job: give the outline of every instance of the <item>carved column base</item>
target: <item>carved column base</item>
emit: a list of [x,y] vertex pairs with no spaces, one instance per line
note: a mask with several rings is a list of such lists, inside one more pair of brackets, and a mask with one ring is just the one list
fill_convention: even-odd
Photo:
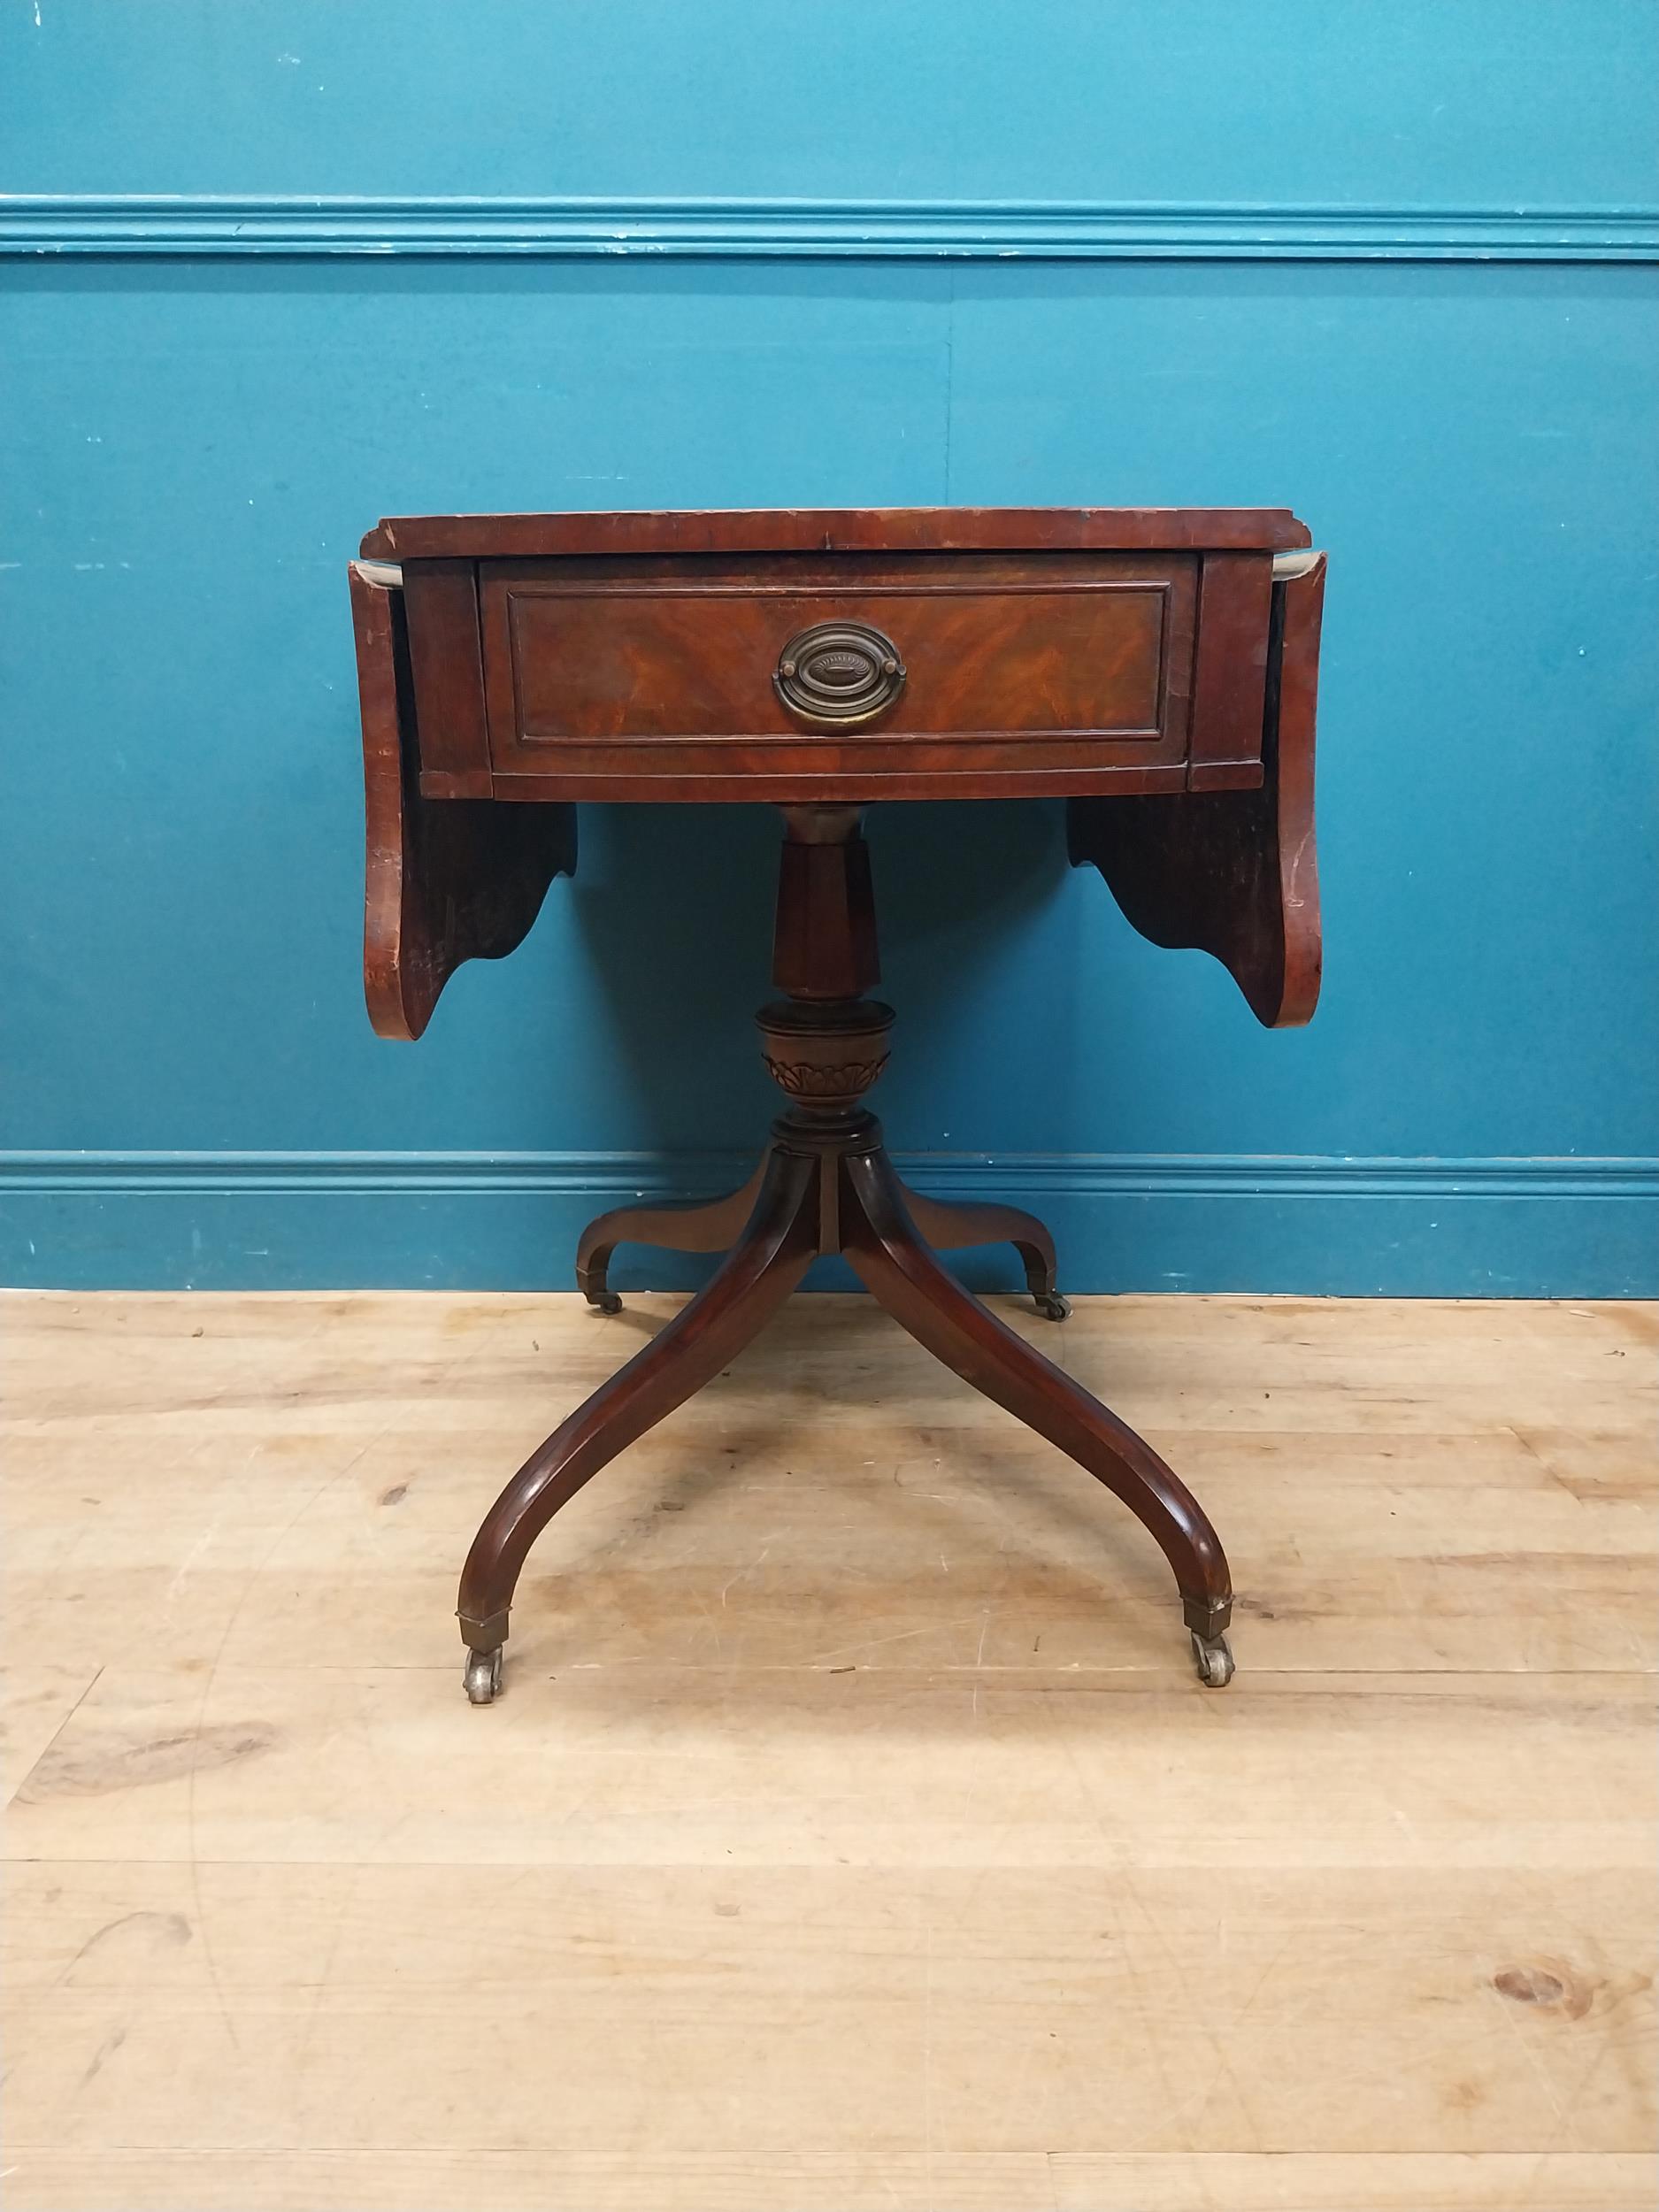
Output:
[[795,1110],[813,1120],[848,1114],[879,1078],[888,1057],[887,1036],[895,1015],[890,1006],[871,1001],[816,1002],[779,1000],[762,1007],[756,1018],[763,1036],[763,1056],[767,1071]]

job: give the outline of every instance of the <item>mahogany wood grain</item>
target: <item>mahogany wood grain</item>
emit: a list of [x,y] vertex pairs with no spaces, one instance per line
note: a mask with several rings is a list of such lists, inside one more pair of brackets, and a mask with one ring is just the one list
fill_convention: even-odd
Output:
[[1314,762],[1317,662],[1325,563],[1318,555],[1303,572],[1276,586],[1264,726],[1264,783],[1256,792],[1194,792],[1181,796],[1075,799],[1069,809],[1069,846],[1072,862],[1098,865],[1134,928],[1160,946],[1205,949],[1228,967],[1258,1018],[1270,1028],[1305,1025],[1316,1009],[1321,976],[1322,944],[1314,818]]
[[498,1499],[473,1540],[463,1572],[457,1605],[464,1641],[475,1652],[498,1648],[505,1634],[512,1594],[528,1548],[551,1516],[621,1450],[718,1373],[789,1295],[817,1249],[817,1165],[812,1159],[775,1150],[770,1156],[746,1233],[707,1286],[652,1340],[568,1418],[525,1463]]
[[[1039,555],[1014,558],[967,554],[908,557],[772,556],[762,561],[488,563],[481,576],[497,764],[511,764],[503,749],[608,740],[718,739],[731,745],[764,735],[823,736],[845,743],[992,730],[1010,739],[1073,731],[1093,736],[1154,736],[1163,728],[1167,600],[1179,595],[1181,618],[1166,649],[1184,663],[1192,641],[1196,562],[1191,556]],[[816,623],[849,619],[868,623],[894,639],[908,672],[902,694],[873,726],[822,733],[789,710],[772,683],[780,657],[793,634]],[[1265,640],[1267,556],[1263,556],[1262,626]]]
[[713,1280],[648,1346],[566,1419],[507,1485],[479,1531],[464,1569],[457,1612],[469,1652],[468,1692],[487,1703],[500,1684],[499,1658],[518,1576],[538,1532],[602,1466],[718,1371],[790,1293],[814,1255],[844,1253],[860,1277],[910,1333],[968,1381],[1062,1448],[1125,1502],[1161,1545],[1174,1572],[1187,1625],[1223,1668],[1205,1678],[1225,1682],[1233,1668],[1223,1640],[1233,1595],[1221,1542],[1196,1502],[1149,1445],[954,1282],[924,1240],[929,1227],[956,1245],[1007,1237],[1021,1250],[1034,1295],[1061,1319],[1052,1240],[1041,1223],[1014,1209],[942,1207],[907,1194],[887,1157],[879,1125],[860,1101],[881,1071],[891,1010],[862,999],[825,995],[836,979],[876,973],[872,889],[856,810],[822,808],[793,812],[786,820],[784,885],[789,884],[791,854],[812,854],[821,879],[839,871],[839,888],[819,880],[811,910],[786,888],[779,901],[773,973],[799,978],[803,994],[762,1010],[767,1064],[787,1097],[756,1185],[706,1208],[614,1210],[590,1225],[578,1246],[578,1282],[593,1302],[615,1310],[605,1276],[612,1249],[624,1237],[702,1250],[736,1239]]
[[[970,741],[952,740],[928,752],[912,744],[905,749],[903,767],[879,775],[826,749],[814,759],[773,752],[765,772],[730,764],[677,772],[612,767],[584,772],[494,773],[491,787],[496,799],[537,802],[745,803],[863,805],[881,800],[898,801],[1062,798],[1090,794],[1151,794],[1185,791],[1188,772],[1185,760],[1144,766],[1112,761],[1096,768],[1037,768],[1016,759],[993,733]],[[1262,768],[1255,764],[1223,773],[1230,788],[1260,785]],[[447,796],[444,787],[420,780],[427,796]]]
[[945,1364],[1056,1445],[1122,1499],[1158,1542],[1174,1573],[1187,1626],[1203,1638],[1221,1635],[1229,1623],[1232,1601],[1231,1575],[1219,1541],[1197,1502],[1150,1446],[1060,1369],[1041,1356],[951,1277],[925,1244],[906,1209],[904,1194],[883,1148],[877,1145],[851,1151],[844,1157],[843,1251],[856,1274],[906,1330]]
[[1010,1206],[987,1202],[950,1203],[936,1201],[902,1185],[903,1200],[915,1226],[925,1241],[938,1250],[962,1250],[1004,1242],[1013,1244],[1025,1269],[1029,1294],[1040,1302],[1053,1296],[1057,1289],[1056,1258],[1054,1239],[1044,1223],[1025,1210]]
[[366,849],[364,967],[365,996],[372,1025],[381,1036],[412,1040],[421,1034],[449,974],[469,957],[501,957],[518,946],[533,924],[552,877],[574,871],[576,845],[573,806],[515,806],[487,799],[434,800],[422,795],[418,780],[414,695],[402,592],[368,579],[354,564],[350,574],[364,749]]
[[[400,556],[414,638],[423,795],[540,801],[864,803],[879,798],[1101,796],[1258,787],[1272,559],[1308,533],[1282,510],[871,511],[867,511],[413,518],[387,522],[365,542]],[[856,722],[811,712],[785,664],[797,636],[829,623],[865,625],[900,680]]]
[[884,509],[660,511],[434,516],[383,518],[361,541],[363,557],[498,559],[615,554],[898,551],[1294,549],[1310,545],[1310,532],[1289,510],[1235,508],[1059,508],[1001,509],[935,507]]
[[[772,777],[841,772],[858,778],[862,795],[880,796],[893,775],[959,778],[992,770],[1015,787],[1025,776],[1175,764],[1187,759],[1199,563],[1191,555],[1089,555],[771,556],[738,562],[713,559],[482,563],[480,573],[490,757],[496,775],[545,775],[573,788],[588,778],[672,779],[686,792],[710,779],[735,780],[751,795],[778,798]],[[864,624],[890,641],[906,674],[896,699],[856,726],[817,722],[785,703],[774,679],[792,641],[818,624]]]
[[[713,1202],[618,1208],[599,1216],[585,1228],[579,1241],[575,1271],[578,1287],[591,1304],[605,1304],[616,1295],[609,1290],[609,1264],[618,1245],[628,1242],[673,1251],[705,1254],[727,1251],[737,1240],[750,1215],[764,1175],[764,1159],[741,1189]],[[921,1237],[938,1250],[959,1250],[1007,1242],[1018,1252],[1031,1296],[1041,1302],[1054,1298],[1057,1288],[1056,1256],[1052,1234],[1040,1219],[1020,1209],[992,1203],[945,1203],[902,1186],[904,1202]]]
[[786,833],[780,854],[771,979],[778,989],[801,1001],[854,999],[879,981],[872,881],[868,851],[857,808],[803,807],[784,810]]
[[575,1267],[577,1286],[591,1304],[605,1304],[613,1298],[608,1285],[608,1265],[618,1243],[633,1242],[660,1249],[702,1254],[726,1251],[736,1242],[752,1212],[765,1176],[764,1160],[738,1191],[713,1202],[623,1207],[609,1210],[590,1221],[579,1240]]
[[403,575],[404,609],[415,699],[420,768],[433,784],[442,778],[444,796],[490,798],[492,792],[479,626],[477,571],[472,561],[445,560],[410,564]]
[[[552,874],[574,864],[573,800],[774,801],[786,810],[772,964],[779,997],[759,1011],[764,1063],[787,1100],[760,1169],[742,1191],[705,1206],[616,1208],[590,1225],[578,1246],[578,1283],[610,1310],[609,1258],[624,1239],[727,1255],[708,1287],[526,1460],[479,1529],[460,1586],[469,1695],[489,1701],[518,1571],[546,1520],[619,1450],[716,1374],[787,1296],[815,1255],[840,1253],[920,1343],[1110,1486],[1150,1530],[1174,1570],[1202,1680],[1225,1683],[1231,1583],[1219,1540],[1194,1499],[1148,1444],[958,1286],[931,1249],[1006,1239],[1019,1251],[1041,1311],[1063,1320],[1053,1242],[1040,1220],[1011,1208],[949,1206],[904,1192],[863,1098],[886,1066],[893,1010],[862,995],[879,981],[872,887],[860,811],[871,799],[1067,795],[1072,860],[1099,864],[1134,926],[1163,944],[1201,946],[1225,962],[1263,1021],[1307,1020],[1318,989],[1319,939],[1312,812],[1315,696],[1324,562],[1285,510],[950,510],[392,518],[364,541],[402,569],[353,572],[369,829],[365,983],[382,1033],[417,1036],[456,964],[511,949],[532,922]],[[798,633],[833,622],[841,634],[801,654],[788,649]],[[834,718],[849,703],[868,704],[867,722]]]
[[1202,558],[1187,782],[1191,789],[1217,788],[1217,772],[1260,765],[1272,593],[1272,560],[1268,555],[1209,551]]

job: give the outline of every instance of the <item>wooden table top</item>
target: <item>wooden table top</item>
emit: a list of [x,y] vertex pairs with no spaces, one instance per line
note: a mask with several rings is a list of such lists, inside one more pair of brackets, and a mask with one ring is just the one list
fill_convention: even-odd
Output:
[[453,515],[382,518],[361,541],[365,559],[511,558],[657,552],[1142,550],[1294,550],[1312,544],[1308,527],[1284,508],[920,507],[879,509],[785,509]]

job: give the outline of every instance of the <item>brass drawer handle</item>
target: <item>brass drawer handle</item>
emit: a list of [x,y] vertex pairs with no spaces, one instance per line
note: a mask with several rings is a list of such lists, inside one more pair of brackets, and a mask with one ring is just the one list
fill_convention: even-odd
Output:
[[833,726],[860,723],[880,714],[897,698],[906,681],[906,672],[894,642],[876,628],[859,622],[844,621],[817,624],[795,634],[783,648],[772,681],[784,705],[803,719]]

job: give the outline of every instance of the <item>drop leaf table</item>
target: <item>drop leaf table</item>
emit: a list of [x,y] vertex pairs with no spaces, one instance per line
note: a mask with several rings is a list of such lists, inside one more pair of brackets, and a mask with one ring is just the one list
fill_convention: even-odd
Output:
[[486,1515],[464,1566],[458,1601],[468,1696],[487,1704],[498,1694],[511,1602],[527,1551],[551,1516],[616,1455],[718,1373],[788,1295],[817,1254],[841,1253],[881,1304],[928,1350],[1110,1487],[1156,1538],[1174,1573],[1201,1681],[1219,1687],[1232,1677],[1230,1574],[1219,1538],[1182,1481],[1136,1433],[958,1285],[936,1252],[1005,1240],[1018,1250],[1040,1313],[1064,1321],[1052,1239],[1037,1218],[1008,1206],[940,1204],[900,1182],[864,1099],[886,1064],[893,1010],[865,995],[879,979],[864,810],[877,801],[1064,796],[1071,861],[1098,866],[1133,926],[1161,946],[1202,948],[1225,964],[1263,1025],[1305,1023],[1317,997],[1321,947],[1312,816],[1315,700],[1325,559],[1286,510],[920,509],[459,516],[381,520],[351,568],[366,786],[365,993],[381,1035],[417,1038],[460,963],[509,953],[530,928],[553,876],[574,870],[578,802],[772,803],[783,817],[771,1000],[757,1014],[764,1062],[785,1098],[761,1164],[741,1191],[701,1206],[625,1208],[600,1216],[580,1239],[575,1280],[595,1307],[617,1311],[607,1268],[618,1242],[726,1255],[707,1286],[531,1455]]

